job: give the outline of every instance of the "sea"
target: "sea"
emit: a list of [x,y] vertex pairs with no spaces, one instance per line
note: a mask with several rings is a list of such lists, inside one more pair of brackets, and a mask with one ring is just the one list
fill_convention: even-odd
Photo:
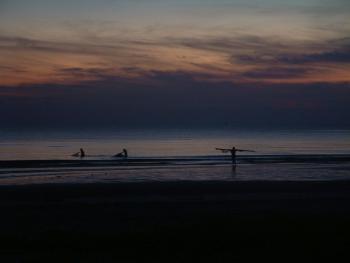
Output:
[[[310,180],[350,180],[350,130],[300,130],[282,129],[276,130],[259,129],[141,129],[115,130],[85,130],[63,131],[42,130],[38,131],[18,130],[0,130],[0,185],[35,184],[70,183],[95,183],[169,181],[206,181],[283,180],[287,181]],[[233,147],[253,151],[237,153],[237,165],[232,165],[229,155],[215,149]],[[71,156],[81,148],[85,149],[86,157],[82,158]],[[128,152],[128,158],[113,157],[125,148]]]

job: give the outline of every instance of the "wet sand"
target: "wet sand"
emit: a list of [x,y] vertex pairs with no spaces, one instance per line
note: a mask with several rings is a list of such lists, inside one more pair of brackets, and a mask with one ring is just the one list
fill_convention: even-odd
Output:
[[23,262],[34,261],[61,261],[66,258],[88,262],[111,262],[118,260],[122,262],[144,261],[151,262],[187,262],[204,261],[219,262],[245,258],[246,259],[266,257],[280,259],[285,262],[303,259],[310,261],[328,258],[332,260],[346,256],[350,243],[350,181],[316,182],[186,182],[91,184],[66,184],[11,186],[0,186],[0,226],[1,258],[7,261]]

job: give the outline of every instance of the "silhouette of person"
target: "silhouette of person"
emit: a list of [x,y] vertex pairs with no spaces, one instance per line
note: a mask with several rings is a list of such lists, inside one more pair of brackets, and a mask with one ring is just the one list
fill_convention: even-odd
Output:
[[232,149],[228,149],[216,148],[216,150],[219,150],[223,152],[224,153],[230,152],[231,153],[231,157],[232,163],[235,167],[236,165],[236,153],[239,152],[254,152],[256,151],[248,150],[238,149],[235,147],[230,148]]
[[124,147],[123,151],[124,155],[124,158],[128,158],[128,153],[126,149]]
[[81,147],[80,150],[80,156],[81,158],[85,157],[85,153],[83,149]]
[[80,151],[72,155],[74,157],[81,157],[82,158],[86,156],[84,150],[81,148],[80,147]]
[[115,157],[121,157],[128,158],[128,153],[126,149],[125,148],[122,150],[123,151],[117,154],[113,156]]

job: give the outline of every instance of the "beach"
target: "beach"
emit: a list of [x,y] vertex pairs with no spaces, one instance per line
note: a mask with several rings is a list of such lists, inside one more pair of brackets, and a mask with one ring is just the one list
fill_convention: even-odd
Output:
[[349,245],[348,237],[350,233],[350,181],[293,181],[205,182],[180,181],[182,182],[157,182],[94,184],[58,184],[6,186],[0,186],[0,225],[1,257],[8,262],[15,261],[55,261],[60,262],[63,257],[88,262],[111,262],[118,259],[122,262],[145,261],[158,262],[229,261],[235,259],[259,258],[264,256],[283,257],[285,262],[300,257],[309,260],[325,258],[333,259],[345,256]]
[[[145,133],[120,132],[88,133],[81,137],[79,133],[29,134],[24,137],[14,134],[3,134],[0,150],[0,262],[225,262],[274,259],[279,262],[313,261],[327,259],[332,262],[346,256],[349,246],[350,226],[350,157],[349,130],[343,131],[274,132],[256,131],[151,132]],[[254,149],[254,153],[238,154],[236,166],[231,164],[231,156],[217,152],[214,147],[225,147],[233,142],[243,149]],[[124,147],[130,152],[129,158],[118,158],[112,157]],[[77,152],[82,146],[86,152],[85,158],[72,157],[71,153]]]

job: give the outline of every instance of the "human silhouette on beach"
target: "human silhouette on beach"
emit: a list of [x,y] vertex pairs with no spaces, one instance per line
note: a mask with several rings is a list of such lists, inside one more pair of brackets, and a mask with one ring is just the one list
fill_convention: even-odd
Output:
[[251,150],[238,149],[235,147],[233,147],[230,149],[216,148],[216,150],[223,151],[221,152],[226,153],[230,152],[231,154],[232,163],[235,167],[236,163],[236,153],[239,152],[256,152]]
[[74,157],[81,157],[82,158],[86,156],[84,151],[83,148],[80,148],[80,151],[72,155]]
[[128,158],[128,153],[126,149],[125,148],[122,150],[123,151],[117,154],[113,156],[115,157],[119,157]]

